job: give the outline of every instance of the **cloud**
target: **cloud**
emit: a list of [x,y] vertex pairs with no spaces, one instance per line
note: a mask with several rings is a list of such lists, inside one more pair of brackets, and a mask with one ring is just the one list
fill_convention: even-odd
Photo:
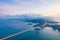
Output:
[[60,11],[51,11],[47,12],[44,12],[43,15],[48,16],[55,17],[56,18],[60,16]]
[[14,6],[13,5],[1,4],[0,7],[0,14],[7,15],[14,15],[18,14],[23,13],[22,11],[22,7]]
[[13,10],[3,9],[5,10],[0,10],[0,14],[5,15],[15,15],[18,14],[16,15],[23,13],[23,11],[21,10]]
[[[15,15],[15,14],[28,13],[43,13],[41,14],[45,13],[45,15],[46,15],[51,12],[48,11],[55,11],[53,10],[58,11],[60,10],[60,1],[58,0],[7,0],[3,1],[5,0],[0,0],[0,14],[11,14]],[[3,10],[2,11],[2,9],[3,9]],[[46,13],[47,12],[49,13]],[[59,13],[60,13],[60,12],[59,11]]]

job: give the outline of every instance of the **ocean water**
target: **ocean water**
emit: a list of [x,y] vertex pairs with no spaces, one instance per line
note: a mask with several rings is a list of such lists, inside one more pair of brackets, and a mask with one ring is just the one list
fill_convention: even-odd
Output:
[[[60,40],[60,32],[59,31],[60,29],[59,28],[57,28],[58,26],[54,27],[52,26],[52,27],[45,27],[40,30],[35,30],[32,24],[36,24],[36,21],[35,22],[33,21],[33,22],[31,20],[32,24],[29,25],[29,22],[23,21],[22,20],[15,20],[15,19],[14,20],[10,20],[10,19],[0,19],[0,39],[5,37],[14,34],[27,29],[29,29],[31,26],[33,29],[30,30],[21,34],[8,38],[4,40]],[[40,20],[41,22],[40,23],[42,23],[44,20],[43,21]],[[38,20],[37,21],[38,21]],[[34,23],[33,22],[34,22]]]

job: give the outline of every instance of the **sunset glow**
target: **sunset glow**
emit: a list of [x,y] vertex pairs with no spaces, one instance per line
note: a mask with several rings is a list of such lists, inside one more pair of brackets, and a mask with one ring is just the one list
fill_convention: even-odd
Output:
[[56,16],[60,15],[60,11],[59,13],[60,7],[60,0],[0,0],[0,14],[7,15],[16,15],[28,13],[32,13],[33,15],[33,13],[46,15],[47,16]]

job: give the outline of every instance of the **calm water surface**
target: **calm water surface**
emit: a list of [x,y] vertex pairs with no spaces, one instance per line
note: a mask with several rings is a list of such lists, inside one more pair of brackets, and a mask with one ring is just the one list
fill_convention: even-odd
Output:
[[22,31],[31,27],[34,29],[32,30],[30,30],[26,32],[15,36],[7,39],[5,40],[60,40],[60,32],[58,30],[54,31],[51,27],[46,27],[40,30],[33,30],[35,29],[31,26],[33,25],[28,25],[28,23],[24,21],[16,20],[0,20],[0,38],[2,38],[10,35],[18,32]]

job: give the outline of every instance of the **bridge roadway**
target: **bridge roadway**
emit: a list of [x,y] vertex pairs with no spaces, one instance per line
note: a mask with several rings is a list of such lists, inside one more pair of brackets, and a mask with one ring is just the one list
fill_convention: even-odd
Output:
[[[0,40],[4,40],[8,38],[10,38],[17,35],[21,34],[30,30],[34,28],[32,27],[30,28],[17,33],[11,35],[3,38],[1,39]],[[43,26],[43,27],[48,23],[45,22]]]
[[28,31],[32,29],[32,27],[30,28],[17,33],[11,35],[0,39],[0,40],[4,40],[8,38],[10,38],[17,35],[21,34]]

